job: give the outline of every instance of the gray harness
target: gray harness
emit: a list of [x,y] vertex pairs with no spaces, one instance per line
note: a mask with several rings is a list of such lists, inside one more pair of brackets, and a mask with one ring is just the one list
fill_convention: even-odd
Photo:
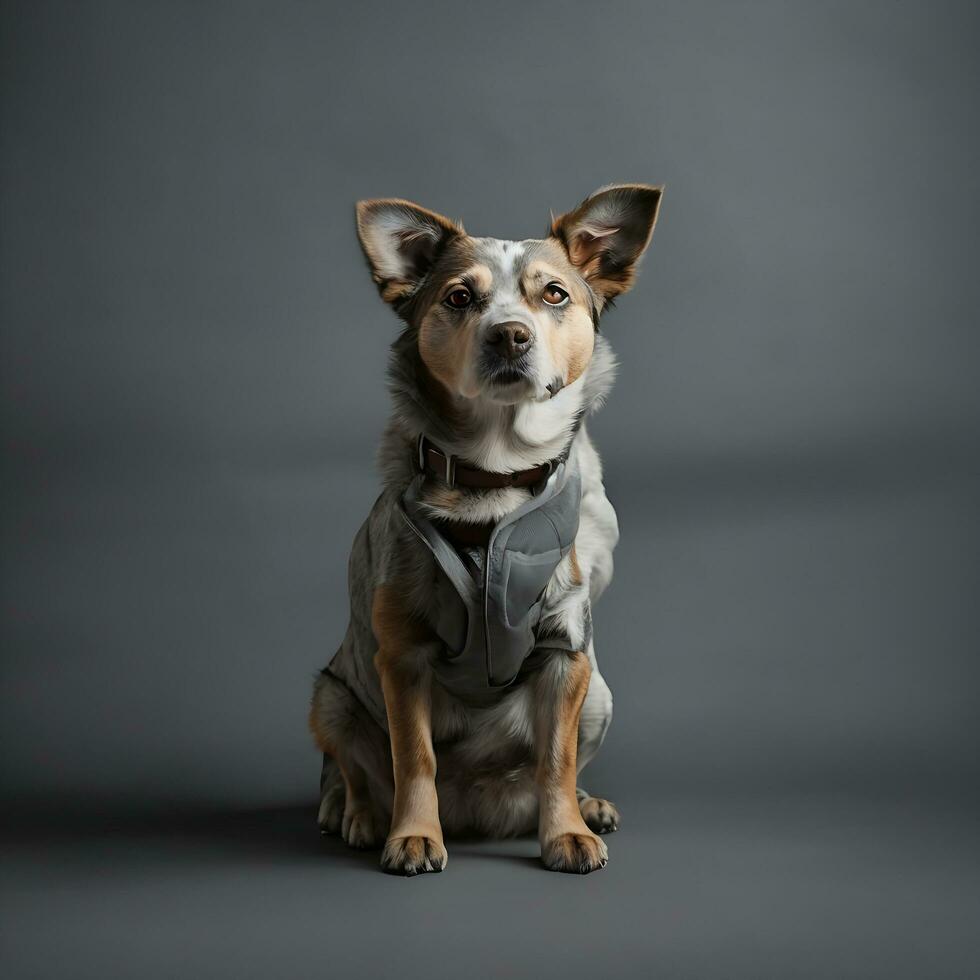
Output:
[[569,553],[578,529],[581,498],[581,475],[566,462],[559,463],[538,493],[495,525],[485,550],[478,547],[456,549],[426,516],[418,496],[424,476],[417,477],[403,495],[401,513],[408,525],[431,552],[442,574],[437,576],[437,621],[430,624],[445,645],[445,654],[434,666],[441,684],[462,698],[494,694],[514,681],[536,647],[570,649],[567,636],[538,637],[544,593],[560,561]]

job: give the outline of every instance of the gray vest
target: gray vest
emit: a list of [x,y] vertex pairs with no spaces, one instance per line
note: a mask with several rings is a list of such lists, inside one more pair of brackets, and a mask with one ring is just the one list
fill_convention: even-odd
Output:
[[538,637],[544,593],[560,561],[569,553],[578,530],[581,495],[581,475],[567,463],[561,463],[536,495],[501,520],[492,531],[487,548],[466,548],[458,551],[427,518],[417,499],[423,477],[416,479],[403,494],[401,514],[409,526],[431,552],[441,572],[437,579],[437,621],[430,624],[445,644],[445,656],[436,661],[435,670],[440,681],[449,691],[466,698],[492,694],[513,682],[535,647],[568,648],[568,639],[560,636]]

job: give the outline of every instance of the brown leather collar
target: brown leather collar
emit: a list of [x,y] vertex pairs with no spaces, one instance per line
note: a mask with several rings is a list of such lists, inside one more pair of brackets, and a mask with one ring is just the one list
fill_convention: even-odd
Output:
[[554,470],[559,460],[553,460],[535,467],[508,473],[494,473],[460,463],[455,456],[448,455],[433,445],[423,434],[418,439],[416,465],[420,472],[441,478],[450,488],[455,486],[484,489],[532,486],[547,478]]

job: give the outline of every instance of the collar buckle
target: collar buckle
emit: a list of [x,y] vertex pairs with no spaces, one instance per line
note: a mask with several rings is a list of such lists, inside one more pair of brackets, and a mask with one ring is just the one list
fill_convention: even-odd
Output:
[[[418,473],[425,475],[429,470],[427,463],[427,455],[428,449],[425,434],[419,434],[417,441],[415,462]],[[451,454],[443,454],[437,450],[439,455],[444,455],[446,461],[444,475],[444,479],[450,489],[455,488],[457,457]]]

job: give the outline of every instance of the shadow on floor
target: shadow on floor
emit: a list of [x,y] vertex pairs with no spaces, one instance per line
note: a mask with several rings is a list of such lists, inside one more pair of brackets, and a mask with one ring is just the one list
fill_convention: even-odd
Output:
[[[302,862],[326,858],[341,865],[379,870],[380,850],[353,850],[337,835],[322,835],[316,824],[316,804],[269,807],[194,809],[175,807],[172,811],[123,808],[110,802],[73,814],[68,801],[7,810],[2,821],[7,852],[61,853],[66,849],[91,853],[123,850],[137,857],[143,844],[156,855],[170,853],[176,858],[251,861],[259,863]],[[531,837],[497,841],[465,835],[450,838],[453,854],[479,860],[510,861],[527,867],[539,865],[537,842]]]
[[378,851],[356,851],[347,847],[339,837],[321,835],[316,824],[316,807],[302,805],[252,808],[176,809],[170,812],[155,809],[148,813],[104,806],[79,814],[72,814],[67,803],[58,814],[47,806],[35,812],[25,809],[6,816],[3,822],[8,849],[58,849],[68,846],[97,850],[101,847],[138,847],[141,842],[151,843],[156,852],[172,849],[175,854],[220,858],[232,856],[264,862],[328,857],[346,864],[377,867]]

